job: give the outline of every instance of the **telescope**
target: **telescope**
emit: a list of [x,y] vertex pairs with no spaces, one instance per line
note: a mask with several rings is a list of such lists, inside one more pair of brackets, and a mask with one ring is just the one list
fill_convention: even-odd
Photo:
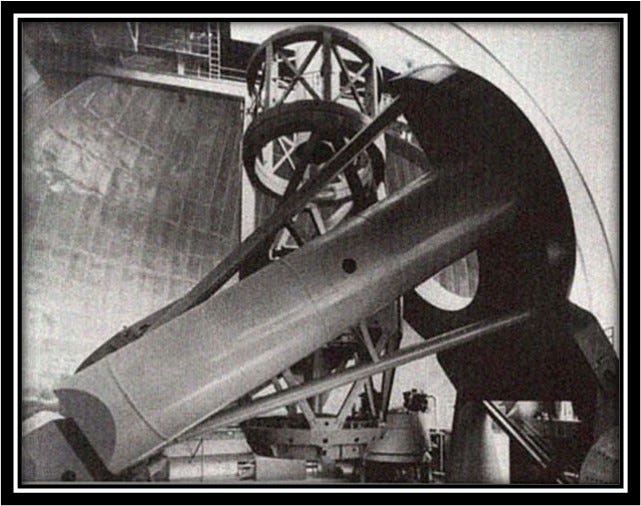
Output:
[[[273,213],[182,298],[119,333],[88,357],[75,374],[56,386],[62,417],[23,436],[27,482],[120,480],[149,467],[175,441],[227,427],[241,427],[253,454],[266,455],[268,446],[277,447],[282,460],[311,459],[310,452],[322,463],[353,462],[354,457],[375,460],[395,432],[390,400],[395,368],[433,354],[458,392],[450,446],[448,482],[478,483],[487,480],[479,470],[489,465],[478,423],[488,415],[555,482],[563,482],[536,441],[524,434],[493,400],[570,401],[586,429],[581,434],[585,463],[618,433],[618,358],[593,315],[568,300],[575,266],[576,241],[570,204],[554,160],[534,126],[506,94],[478,74],[452,65],[434,65],[414,70],[387,83],[393,100],[383,108],[377,100],[379,76],[373,64],[364,71],[365,81],[353,81],[354,97],[369,97],[358,112],[319,96],[291,103],[273,103],[260,83],[274,51],[303,40],[317,41],[317,52],[345,46],[367,63],[368,54],[355,40],[337,29],[306,27],[279,34],[258,48],[250,65],[248,86],[257,93],[253,121],[245,132],[242,160],[253,182],[279,199]],[[385,158],[380,136],[402,114],[421,149],[430,170],[390,196],[381,191]],[[478,260],[478,286],[471,302],[461,310],[443,310],[425,299],[419,286],[448,266],[474,252]],[[311,170],[291,173],[281,185],[269,176],[266,147],[278,136],[305,131],[307,138],[290,156]],[[301,216],[324,209],[332,226],[306,234]],[[337,415],[322,410],[330,392],[340,387],[350,387]],[[400,320],[405,320],[424,340],[411,346],[400,347]],[[357,416],[352,408],[363,390],[367,408]],[[287,410],[287,415],[265,417],[279,408]],[[380,393],[371,378],[382,374]],[[271,384],[273,393],[256,396]],[[258,460],[242,469],[258,469]]]

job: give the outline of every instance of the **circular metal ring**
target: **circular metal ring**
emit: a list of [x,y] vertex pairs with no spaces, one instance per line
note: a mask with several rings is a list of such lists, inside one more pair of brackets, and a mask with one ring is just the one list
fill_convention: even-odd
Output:
[[[266,173],[256,162],[261,158],[263,148],[283,136],[307,133],[317,136],[320,141],[333,150],[338,149],[344,144],[346,138],[351,138],[370,121],[368,117],[352,109],[337,103],[306,100],[281,105],[264,112],[253,121],[246,131],[243,140],[242,159],[249,178],[259,190],[273,197],[280,198],[284,195],[288,181],[286,177],[280,177],[273,173]],[[384,139],[382,136],[364,151],[368,159],[362,162],[359,175],[364,182],[372,179],[376,185],[384,180]],[[317,200],[342,200],[350,195],[349,189],[345,181],[339,184],[335,182],[325,191],[318,195]]]
[[[329,34],[333,43],[348,50],[363,61],[373,61],[372,54],[368,47],[360,40],[347,32],[330,26],[314,25],[307,25],[280,31],[267,39],[256,49],[250,58],[246,71],[247,87],[250,95],[254,97],[256,85],[259,81],[259,70],[267,55],[267,47],[271,45],[275,49],[282,49],[289,45],[307,42],[322,42],[325,34]],[[382,72],[379,67],[377,71],[379,81],[382,81]],[[379,89],[379,98],[381,93]]]

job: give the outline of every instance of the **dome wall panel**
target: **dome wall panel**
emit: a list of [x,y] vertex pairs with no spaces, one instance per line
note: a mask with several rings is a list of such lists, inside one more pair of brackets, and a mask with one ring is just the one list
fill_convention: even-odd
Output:
[[239,146],[242,123],[240,103],[237,99],[144,86],[103,77],[91,77],[69,90],[60,86],[61,77],[30,80],[30,88],[23,95],[23,150],[21,180],[23,318],[22,339],[25,396],[48,397],[59,377],[71,374],[79,363],[96,347],[124,327],[186,292],[239,241]]

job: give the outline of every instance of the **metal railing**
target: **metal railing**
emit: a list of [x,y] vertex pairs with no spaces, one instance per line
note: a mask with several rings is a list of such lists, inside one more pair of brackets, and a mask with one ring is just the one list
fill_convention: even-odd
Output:
[[203,62],[203,65],[194,67],[186,65],[185,67],[178,72],[178,74],[188,77],[212,81],[213,80],[224,80],[237,82],[241,83],[245,83],[245,71],[224,66],[219,66],[220,73],[217,75],[211,76],[207,62]]
[[187,55],[206,59],[208,56],[208,49],[207,34],[203,33],[203,37],[192,37],[185,34],[185,37],[179,38],[160,36],[147,34],[139,39],[138,43],[138,47]]
[[[173,36],[159,35],[147,32],[140,33],[136,41],[136,46],[138,50],[142,48],[177,54],[179,59],[176,71],[177,74],[186,77],[207,80],[225,80],[237,82],[245,82],[246,78],[244,69],[233,68],[222,65],[222,60],[220,52],[220,40],[217,38],[215,44],[215,50],[212,51],[213,37],[220,37],[217,33],[179,31]],[[216,68],[212,73],[212,66]]]

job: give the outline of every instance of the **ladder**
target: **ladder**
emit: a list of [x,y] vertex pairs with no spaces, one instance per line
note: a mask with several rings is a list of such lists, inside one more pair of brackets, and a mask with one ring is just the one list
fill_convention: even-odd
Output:
[[215,23],[207,22],[208,48],[208,77],[211,79],[221,79],[221,60],[220,45],[221,47],[219,24],[218,22]]

